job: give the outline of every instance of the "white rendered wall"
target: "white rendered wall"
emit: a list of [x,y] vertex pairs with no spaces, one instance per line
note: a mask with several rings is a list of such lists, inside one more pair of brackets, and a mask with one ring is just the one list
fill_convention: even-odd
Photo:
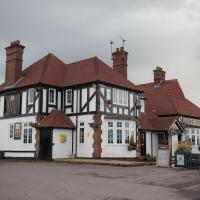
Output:
[[[69,158],[69,157],[72,153],[72,130],[68,129],[54,129],[53,132],[53,142],[54,144],[52,150],[52,157],[53,159],[60,158]],[[60,135],[62,134],[66,135],[66,143],[61,143],[60,140]]]
[[26,110],[27,96],[27,92],[22,92],[22,97],[21,110],[21,114],[26,114]]
[[0,96],[0,117],[3,117],[4,113],[4,101],[5,97],[4,96]]
[[157,155],[158,143],[158,133],[152,133],[152,142],[153,152],[153,156],[156,156]]
[[[77,157],[90,157],[91,159],[93,152],[93,135],[94,131],[93,130],[89,125],[89,123],[93,123],[93,115],[81,115],[79,116],[78,117],[78,123],[77,144]],[[80,143],[80,130],[79,132],[80,127],[79,126],[80,122],[84,122],[84,143]],[[76,127],[76,117],[74,116],[72,117],[70,117],[70,118]],[[76,146],[75,148],[76,134],[76,130],[74,130],[74,153],[76,148]]]
[[12,151],[10,150],[17,151],[34,151],[35,149],[35,134],[36,132],[34,128],[32,130],[32,143],[30,144],[24,144],[23,141],[23,128],[22,126],[21,140],[14,140],[14,139],[9,137],[9,124],[13,124],[18,122],[25,123],[30,122],[34,123],[35,121],[35,117],[33,116],[25,117],[13,118],[5,119],[1,119],[0,122],[0,151],[5,151],[7,150]]
[[104,116],[102,116],[102,152],[101,156],[102,158],[115,157],[130,157],[128,158],[136,157],[136,152],[135,150],[131,151],[128,151],[128,144],[125,144],[125,140],[124,133],[122,133],[122,144],[117,144],[116,141],[116,136],[117,134],[114,127],[113,131],[114,130],[113,134],[114,136],[114,140],[113,144],[108,144],[108,138],[107,133],[108,135],[108,129],[107,127],[108,121],[111,121],[115,123],[118,122],[122,122],[122,127],[124,124],[124,122],[129,122],[130,130],[131,128],[130,135],[133,134],[134,134],[134,141],[136,141],[136,124],[134,121],[126,120],[113,120],[104,119]]
[[46,112],[46,108],[47,96],[47,90],[45,89],[43,89],[43,100],[42,111],[45,112]]
[[172,147],[172,156],[174,156],[174,152],[176,151],[178,140],[178,135],[174,135],[171,137]]
[[153,145],[152,147],[153,141],[153,136],[151,132],[146,132],[146,156],[148,154],[152,156],[153,156]]

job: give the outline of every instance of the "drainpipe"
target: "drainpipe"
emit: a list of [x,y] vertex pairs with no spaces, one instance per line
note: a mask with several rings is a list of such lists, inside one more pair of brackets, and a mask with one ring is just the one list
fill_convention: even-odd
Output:
[[77,138],[78,132],[77,134],[78,130],[78,87],[76,87],[76,91],[77,89],[76,94],[76,135],[75,148],[75,157],[77,157]]

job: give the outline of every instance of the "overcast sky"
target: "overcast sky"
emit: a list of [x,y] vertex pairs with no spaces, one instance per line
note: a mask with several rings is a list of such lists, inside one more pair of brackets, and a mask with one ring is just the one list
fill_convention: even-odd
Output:
[[162,67],[167,71],[166,75],[167,79],[178,79],[187,98],[200,106],[200,37],[200,0],[92,0],[16,0],[0,0],[0,77],[1,83],[4,79],[5,63],[5,52],[4,47],[8,46],[11,41],[19,39],[26,47],[24,57],[23,69],[50,52],[53,53],[67,63],[94,56],[97,56],[107,64],[111,65],[109,40],[115,41],[114,48],[122,46],[120,36],[124,37],[127,41],[124,46],[129,53],[128,60],[128,77],[133,83],[138,84],[153,81],[153,70],[157,65]]

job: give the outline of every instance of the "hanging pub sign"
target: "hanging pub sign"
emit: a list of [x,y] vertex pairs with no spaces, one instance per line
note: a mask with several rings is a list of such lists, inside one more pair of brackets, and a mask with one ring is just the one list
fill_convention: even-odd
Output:
[[60,143],[66,143],[67,139],[67,136],[64,134],[60,134]]
[[15,123],[14,130],[14,140],[21,140],[21,123]]

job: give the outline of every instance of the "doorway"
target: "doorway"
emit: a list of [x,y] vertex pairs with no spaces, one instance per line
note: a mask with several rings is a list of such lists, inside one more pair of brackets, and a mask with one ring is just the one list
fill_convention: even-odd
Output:
[[52,159],[52,129],[50,128],[43,128],[41,129],[40,130],[40,140],[39,155],[39,159],[46,160]]
[[140,146],[141,144],[141,156],[146,156],[146,132],[142,132],[141,135]]

